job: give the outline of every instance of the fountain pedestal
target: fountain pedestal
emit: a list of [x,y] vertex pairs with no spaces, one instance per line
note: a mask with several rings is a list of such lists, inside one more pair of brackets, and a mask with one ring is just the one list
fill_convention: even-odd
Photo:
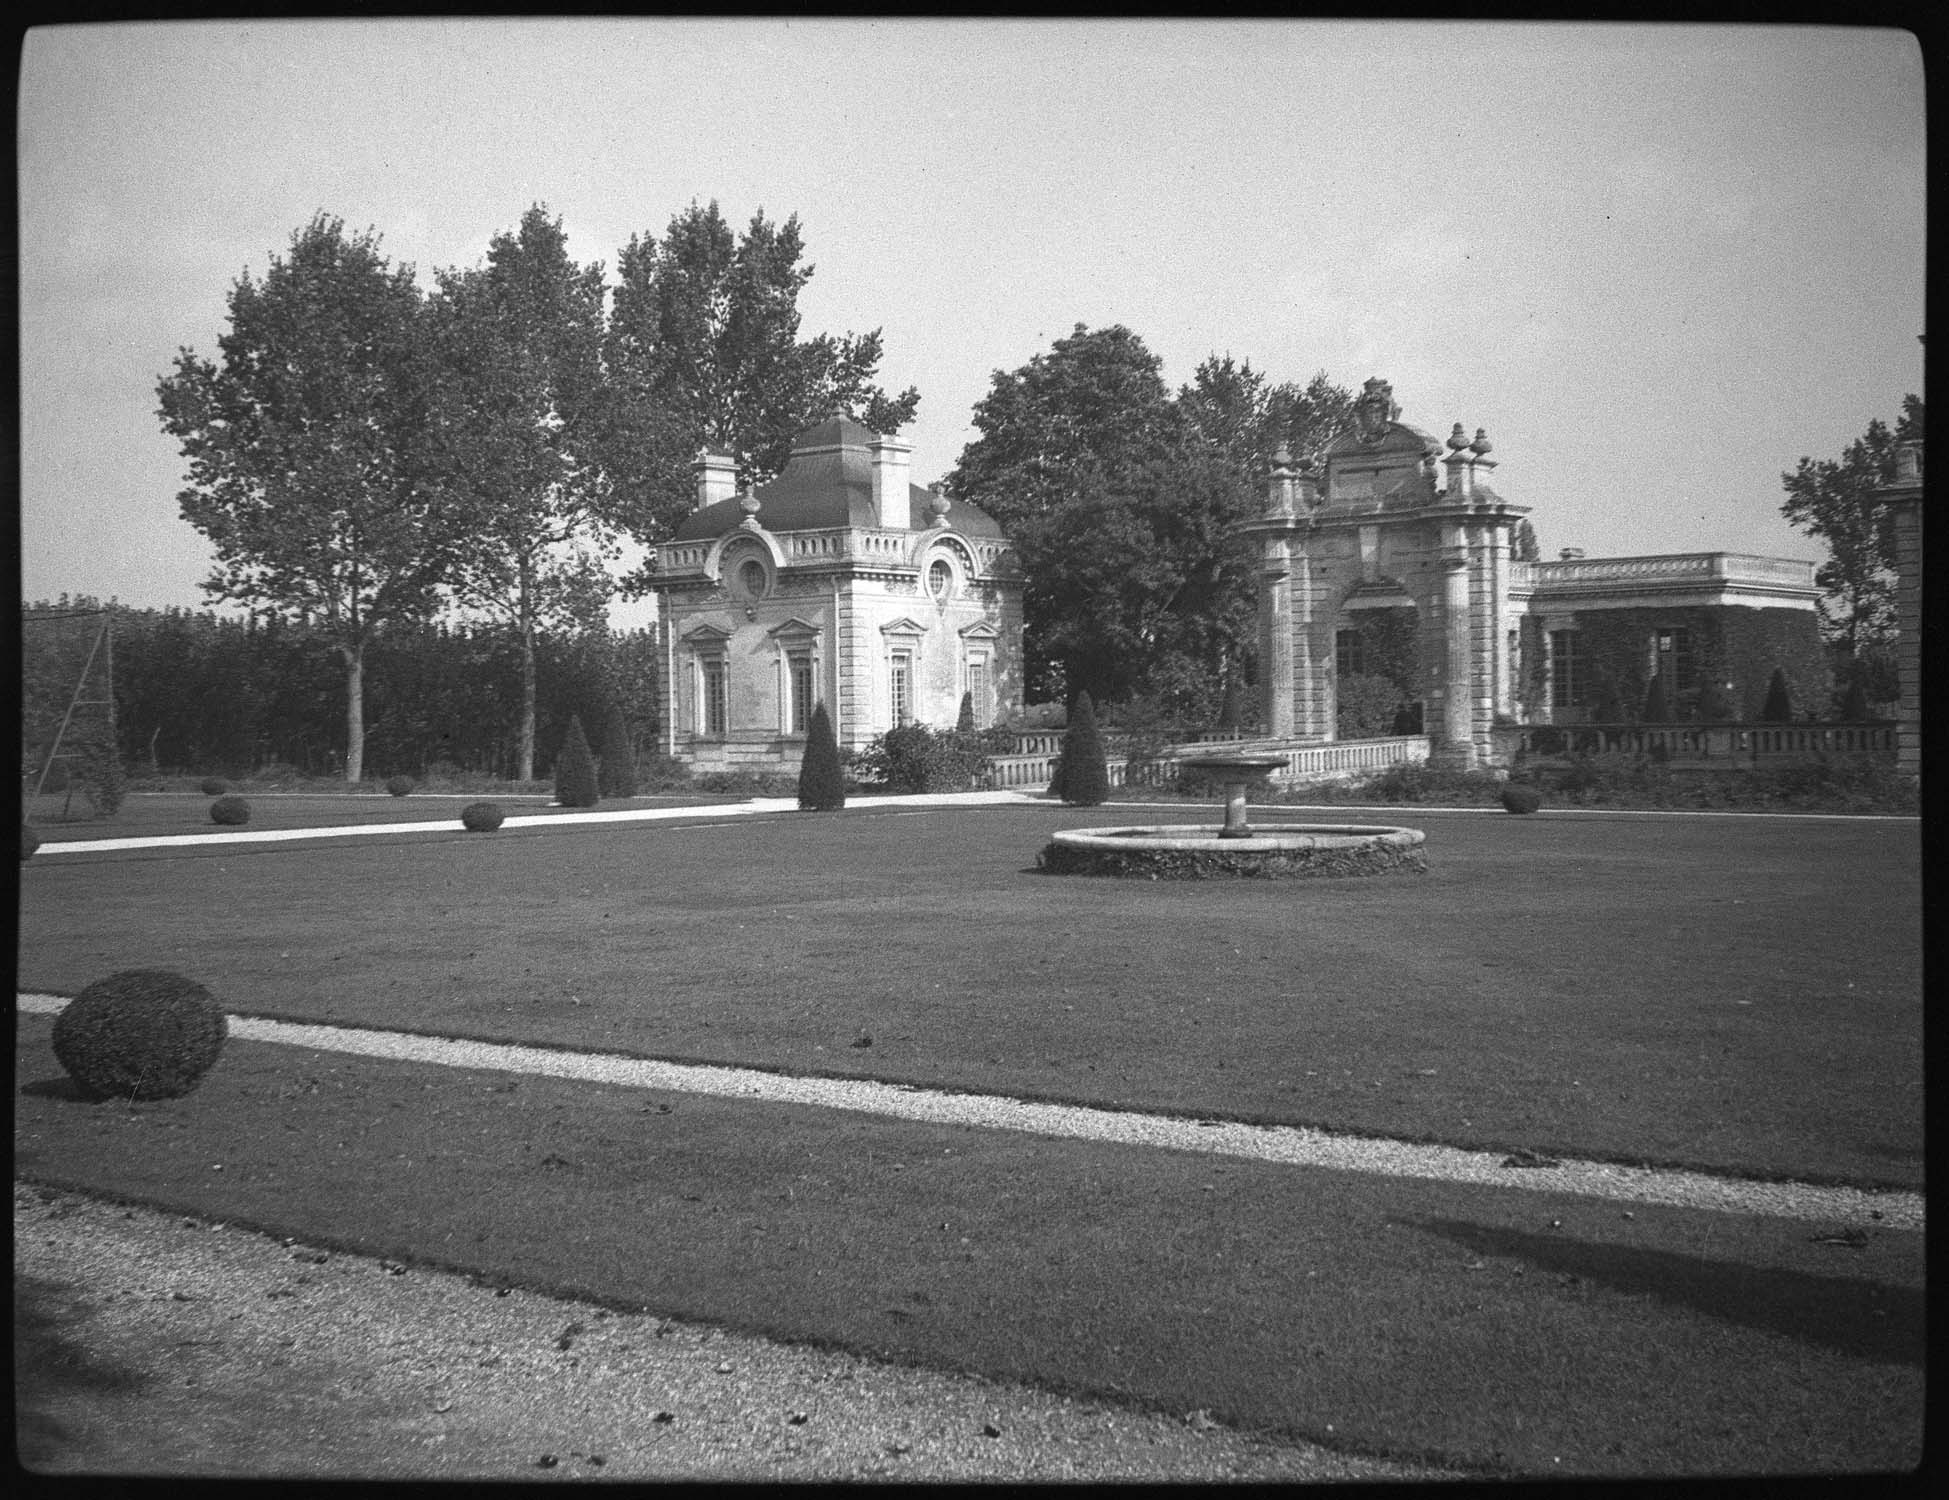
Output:
[[1222,839],[1248,839],[1255,836],[1247,821],[1247,797],[1250,790],[1261,789],[1268,785],[1271,773],[1287,764],[1285,756],[1215,755],[1186,758],[1180,762],[1184,767],[1211,775],[1220,782],[1225,794],[1225,821],[1216,836]]

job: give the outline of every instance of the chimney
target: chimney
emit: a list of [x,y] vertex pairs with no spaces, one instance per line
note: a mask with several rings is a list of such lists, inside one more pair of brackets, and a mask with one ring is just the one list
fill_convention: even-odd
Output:
[[872,462],[872,490],[874,510],[879,525],[886,529],[909,530],[913,527],[909,482],[911,445],[900,441],[894,434],[876,437],[869,446]]
[[696,481],[696,508],[700,509],[717,502],[731,499],[736,492],[736,463],[733,457],[702,450],[692,465]]

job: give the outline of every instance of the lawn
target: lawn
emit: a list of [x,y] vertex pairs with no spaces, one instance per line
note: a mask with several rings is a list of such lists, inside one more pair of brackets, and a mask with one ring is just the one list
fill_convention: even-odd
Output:
[[[1509,1147],[1917,1189],[1923,1183],[1919,827],[1910,822],[1345,811],[1333,821],[1409,822],[1428,831],[1429,874],[1340,881],[1160,883],[1040,876],[1030,866],[1051,828],[1144,820],[1209,821],[1210,810],[854,807],[838,815],[687,816],[671,822],[402,833],[351,840],[38,855],[22,869],[20,988],[68,993],[121,966],[169,966],[206,982],[231,1010]],[[1347,1448],[1495,1473],[1646,1475],[1866,1471],[1918,1461],[1923,1393],[1923,1235],[1882,1230],[1844,1243],[1815,1223],[1355,1174],[372,1059],[234,1040],[197,1094],[157,1104],[81,1103],[59,1076],[43,1016],[18,1019],[16,1155],[20,1174],[364,1252],[770,1334],[1225,1419]]]
[[[1050,829],[1129,818],[1055,806],[928,811],[873,809],[672,823],[413,834],[330,843],[40,855],[22,870],[20,985],[68,994],[115,968],[158,965],[188,972],[241,1012],[922,1083],[1017,1095],[1818,1180],[1920,1187],[1923,1168],[1918,824],[1857,821],[1413,813],[1428,833],[1429,874],[1340,881],[1160,883],[1040,876],[1029,867]],[[1206,809],[1142,815],[1196,822]]]

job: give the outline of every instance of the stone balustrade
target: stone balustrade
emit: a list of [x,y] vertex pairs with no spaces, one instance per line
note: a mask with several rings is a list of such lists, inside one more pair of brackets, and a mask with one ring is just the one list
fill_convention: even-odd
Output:
[[1515,583],[1551,588],[1584,585],[1685,580],[1707,580],[1814,588],[1815,563],[1787,559],[1721,552],[1544,561],[1516,565],[1511,577]]
[[[1271,774],[1274,781],[1313,781],[1342,779],[1384,771],[1397,763],[1425,763],[1429,754],[1429,740],[1424,736],[1403,736],[1370,740],[1296,744],[1292,740],[1242,739],[1220,740],[1228,751],[1254,755],[1285,754],[1287,766]],[[992,757],[988,761],[990,784],[999,789],[1024,789],[1048,785],[1060,751],[1060,732],[1050,735],[1057,743],[1047,751]],[[1136,782],[1131,782],[1127,755],[1105,755],[1111,787],[1164,784],[1177,776],[1175,761],[1214,742],[1210,739],[1171,748],[1142,764]]]
[[1615,753],[1649,756],[1680,766],[1716,765],[1726,767],[1779,762],[1833,755],[1872,755],[1892,758],[1896,751],[1896,725],[1891,722],[1844,724],[1721,723],[1532,725],[1500,727],[1494,731],[1499,754],[1520,757]]

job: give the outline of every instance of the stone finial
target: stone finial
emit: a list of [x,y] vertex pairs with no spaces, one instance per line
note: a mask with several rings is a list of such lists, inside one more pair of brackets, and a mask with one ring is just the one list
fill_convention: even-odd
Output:
[[924,506],[924,510],[930,519],[929,524],[934,527],[945,527],[947,523],[946,514],[951,507],[950,498],[929,487],[929,497]]
[[743,513],[744,519],[739,523],[743,528],[755,530],[759,527],[757,516],[761,503],[755,493],[755,486],[748,485],[746,491],[739,501],[739,508]]
[[1292,457],[1286,444],[1282,440],[1272,457],[1272,463],[1275,469],[1290,468],[1293,462]]
[[1457,421],[1447,441],[1447,446],[1450,450],[1459,451],[1469,446],[1469,440],[1465,435],[1463,425]]
[[[1484,456],[1491,451],[1493,446],[1486,434],[1485,428],[1478,428],[1472,442],[1467,445],[1478,457]],[[1461,429],[1458,423],[1456,431],[1458,435]]]

